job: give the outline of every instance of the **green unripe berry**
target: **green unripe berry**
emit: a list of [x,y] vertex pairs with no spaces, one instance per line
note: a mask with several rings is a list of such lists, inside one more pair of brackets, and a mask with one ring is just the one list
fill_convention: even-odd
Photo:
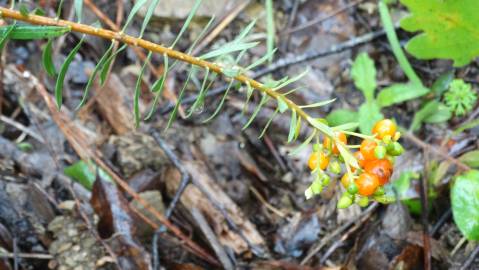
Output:
[[362,196],[358,197],[357,196],[356,203],[356,204],[360,206],[360,207],[364,207],[368,206],[369,202],[369,201],[368,197]]
[[322,178],[322,185],[325,186],[329,185],[331,179],[329,175],[325,174],[324,174]]
[[383,159],[385,157],[386,153],[386,147],[382,145],[379,145],[375,147],[374,152],[376,158],[379,159]]
[[391,155],[392,156],[398,156],[402,154],[404,152],[404,148],[402,146],[399,142],[392,142],[394,143],[390,143],[387,147],[387,153]]
[[352,198],[348,196],[346,196],[342,195],[337,204],[337,208],[342,209],[349,207],[353,202]]
[[376,196],[384,195],[385,194],[385,190],[383,186],[379,186],[376,190],[373,195]]
[[348,193],[353,195],[357,193],[358,191],[358,185],[357,187],[356,183],[352,182],[348,185],[347,190]]
[[387,135],[383,137],[382,141],[387,145],[392,142],[392,137],[389,135]]
[[337,161],[332,161],[334,162],[330,162],[329,165],[328,169],[331,173],[336,174],[340,174],[341,172],[341,166],[339,162]]

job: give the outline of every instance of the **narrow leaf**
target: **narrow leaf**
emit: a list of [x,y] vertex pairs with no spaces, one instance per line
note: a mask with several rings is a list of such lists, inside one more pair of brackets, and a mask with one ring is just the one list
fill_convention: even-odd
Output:
[[191,67],[186,80],[180,92],[175,106],[173,110],[170,115],[167,125],[165,129],[166,130],[168,129],[176,118],[177,112],[181,103],[183,96],[190,79],[192,74],[194,73],[195,67]]
[[196,110],[204,105],[204,93],[206,89],[208,79],[210,70],[207,68],[205,73],[201,87],[198,95],[197,98],[191,107],[187,116],[185,117],[190,117]]
[[246,112],[249,102],[253,94],[254,90],[251,86],[249,82],[246,82],[247,92],[247,96],[242,112],[243,115]]
[[292,78],[285,81],[273,89],[275,91],[284,87],[299,80],[303,77],[309,72],[309,68],[306,69],[306,70]]
[[279,110],[280,113],[284,113],[289,108],[283,97],[284,96],[278,96],[277,99],[277,104],[278,102],[277,106]]
[[151,58],[152,54],[151,50],[147,56],[138,76],[135,87],[134,98],[134,110],[135,126],[137,127],[139,126],[140,118],[139,102],[141,91],[141,84],[144,71],[147,65]]
[[201,56],[200,55],[200,59],[205,59],[203,60],[214,58],[219,56],[228,54],[239,51],[247,50],[256,46],[260,43],[258,42],[250,42],[246,43],[232,43],[226,44],[220,48],[209,52]]
[[276,48],[266,54],[264,56],[257,60],[253,63],[252,64],[245,68],[245,70],[251,70],[261,65],[268,60],[272,58],[274,54],[277,50]]
[[232,86],[233,86],[234,80],[232,80],[229,84],[221,100],[214,113],[209,117],[205,120],[202,122],[204,123],[208,122],[214,118],[219,113],[223,106],[227,96]]
[[151,89],[152,92],[155,93],[155,97],[150,110],[148,114],[145,119],[145,120],[149,120],[154,114],[156,110],[156,108],[163,92],[164,86],[165,81],[166,81],[169,68],[168,63],[169,63],[167,54],[164,54],[164,72],[161,78],[157,79],[154,83]]
[[296,130],[297,124],[296,126],[297,118],[297,114],[295,110],[293,108],[292,112],[290,126],[289,131],[288,138],[287,142],[289,143],[293,140],[295,136]]
[[299,106],[302,108],[314,108],[324,106],[333,102],[337,99],[336,98],[328,100],[315,103],[307,105]]
[[196,0],[194,6],[192,7],[190,12],[181,29],[179,33],[174,41],[171,46],[173,48],[179,40],[188,27],[195,14],[201,3],[201,0]]
[[78,44],[72,49],[66,58],[60,69],[56,82],[55,89],[55,97],[57,105],[57,108],[60,109],[62,104],[62,95],[64,80],[69,67],[74,58],[81,46],[84,40],[85,36],[84,34],[80,40]]
[[6,27],[2,27],[1,29],[5,31],[1,32],[0,33],[1,38],[0,41],[0,50],[2,50],[6,43],[9,39],[11,36],[13,31],[16,26],[16,24],[13,24]]
[[39,26],[21,25],[17,25],[12,28],[10,24],[9,26],[0,27],[0,36],[4,37],[7,32],[10,32],[9,38],[15,40],[32,40],[52,38],[60,36],[65,34],[71,31],[71,28],[68,26]]
[[112,42],[107,50],[100,59],[96,66],[95,67],[89,79],[85,88],[84,93],[82,99],[76,109],[78,109],[84,105],[88,97],[89,91],[96,77],[98,72],[108,58],[108,57],[113,49],[114,43]]
[[125,31],[135,16],[136,14],[140,9],[148,0],[137,0],[131,10],[123,27],[121,32],[125,32]]
[[459,159],[460,161],[473,168],[479,168],[479,150],[473,150],[475,151],[470,151],[460,156]]
[[100,76],[100,85],[103,86],[106,81],[108,74],[110,70],[110,67],[117,55],[127,48],[129,46],[125,44],[123,44],[120,48],[115,51],[114,53],[108,52],[109,55],[107,59],[104,63],[101,69]]
[[247,122],[243,127],[242,130],[244,130],[250,126],[253,121],[256,117],[259,112],[264,105],[269,100],[269,96],[264,94],[263,95],[259,103],[256,107],[251,116]]
[[77,19],[80,24],[82,20],[83,6],[83,0],[74,0],[74,6]]
[[156,8],[160,1],[158,0],[152,0],[150,4],[147,11],[143,21],[142,24],[140,32],[139,38],[142,38],[145,31],[147,27]]
[[266,40],[268,56],[269,55],[271,55],[269,59],[270,64],[273,61],[272,56],[271,52],[273,52],[274,48],[275,29],[274,14],[273,5],[273,1],[271,0],[266,0],[265,4],[266,14],[267,37],[267,42]]
[[307,146],[308,146],[316,134],[316,128],[305,141],[299,145],[299,146],[289,153],[290,157],[291,156],[297,155],[300,152]]
[[261,133],[258,138],[259,139],[260,139],[264,136],[266,131],[270,125],[272,121],[276,116],[278,112],[278,107],[271,116],[267,122]]
[[42,57],[42,62],[44,67],[46,71],[49,76],[54,76],[56,75],[56,71],[54,65],[52,57],[52,49],[53,39],[49,39],[46,45],[43,50]]
[[351,122],[349,123],[348,123],[332,127],[333,130],[340,130],[338,131],[345,130],[354,130],[359,127],[359,123],[357,122]]

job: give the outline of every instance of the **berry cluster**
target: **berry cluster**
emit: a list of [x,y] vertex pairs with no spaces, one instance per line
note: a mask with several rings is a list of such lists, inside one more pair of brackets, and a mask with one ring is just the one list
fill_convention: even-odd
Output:
[[[371,195],[374,200],[381,202],[386,202],[390,200],[385,194],[384,185],[388,183],[393,171],[394,158],[402,154],[404,150],[398,140],[400,136],[395,123],[388,119],[384,119],[377,122],[372,129],[372,136],[365,136],[359,147],[359,151],[355,152],[352,156],[357,160],[358,168],[346,165],[346,172],[341,178],[341,182],[346,191],[342,195],[338,203],[338,208],[345,208],[355,203],[363,207],[368,205]],[[305,193],[307,198],[322,191],[323,187],[330,183],[330,178],[326,171],[335,174],[341,174],[341,163],[344,163],[344,158],[341,154],[336,144],[339,143],[347,147],[347,138],[345,134],[341,132],[336,132],[334,141],[329,137],[325,137],[322,144],[317,143],[313,145],[313,152],[309,158],[308,165],[312,172],[316,174],[316,178]]]

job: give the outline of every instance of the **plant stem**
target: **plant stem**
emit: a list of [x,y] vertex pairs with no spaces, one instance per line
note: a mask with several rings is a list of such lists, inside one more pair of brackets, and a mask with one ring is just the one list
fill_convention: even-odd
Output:
[[393,52],[393,53],[401,68],[410,81],[414,83],[422,86],[422,82],[413,69],[405,55],[402,49],[395,31],[395,28],[386,3],[385,4],[383,0],[379,0],[378,7],[382,23]]
[[[200,59],[173,49],[155,43],[118,32],[108,30],[66,20],[57,20],[53,18],[30,14],[24,17],[20,12],[2,7],[0,7],[0,17],[14,19],[36,25],[66,26],[70,27],[72,31],[102,38],[109,40],[116,40],[134,47],[138,47],[173,58],[185,62],[204,68],[219,74],[223,74],[222,67],[217,64]],[[328,127],[319,126],[313,122],[316,120],[310,116],[291,100],[284,96],[282,98],[291,110],[293,110],[313,127],[330,136],[332,135],[332,130]],[[262,92],[275,99],[283,95],[265,86],[261,83],[242,74],[239,74],[233,78],[242,83],[247,84],[261,92]]]

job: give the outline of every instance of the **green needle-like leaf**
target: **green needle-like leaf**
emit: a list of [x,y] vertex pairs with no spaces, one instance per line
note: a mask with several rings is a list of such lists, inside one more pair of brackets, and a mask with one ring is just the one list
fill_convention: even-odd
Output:
[[297,114],[295,110],[292,110],[290,126],[289,131],[288,138],[287,142],[289,143],[292,142],[295,136],[297,127]]
[[261,99],[259,103],[256,107],[251,116],[247,122],[243,127],[242,130],[244,130],[249,127],[254,120],[261,109],[266,103],[269,99],[269,96],[263,94]]
[[54,76],[56,75],[56,71],[54,65],[52,57],[52,49],[53,39],[49,39],[46,45],[43,50],[42,57],[42,63],[48,75],[53,77]]
[[176,118],[177,112],[179,108],[184,95],[184,93],[191,77],[191,76],[195,71],[196,67],[192,66],[189,72],[186,80],[180,92],[175,106],[173,110],[170,115],[167,125],[165,129],[166,130],[168,129]]
[[151,50],[147,56],[138,76],[135,87],[134,102],[134,110],[135,126],[137,127],[139,126],[140,118],[139,102],[141,91],[141,84],[144,71],[147,65],[151,58],[152,54]]
[[72,49],[66,58],[60,69],[56,82],[55,89],[55,97],[58,109],[60,109],[62,104],[62,96],[64,80],[69,67],[74,58],[81,46],[84,40],[85,36],[83,36],[80,40],[78,44]]

